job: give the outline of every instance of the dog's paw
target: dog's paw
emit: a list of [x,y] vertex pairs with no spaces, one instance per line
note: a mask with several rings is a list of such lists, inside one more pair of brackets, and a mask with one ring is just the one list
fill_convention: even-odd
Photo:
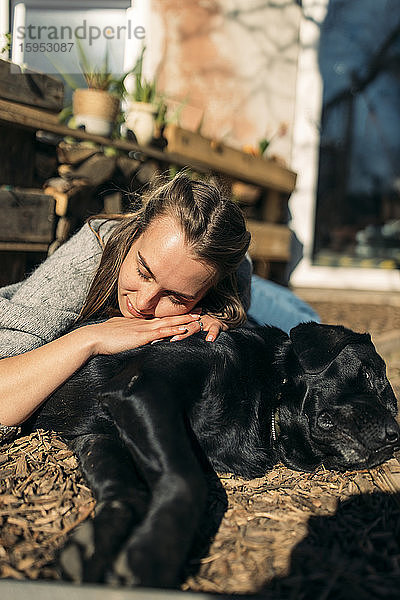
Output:
[[139,578],[133,571],[129,563],[127,552],[124,550],[122,550],[117,557],[113,564],[113,569],[107,574],[106,578],[106,582],[114,586],[123,586],[132,587],[140,585],[141,582]]
[[135,532],[116,557],[112,564],[112,568],[106,578],[106,582],[112,585],[131,587],[138,586],[168,588],[176,588],[179,583],[179,570],[182,561],[178,551],[171,554],[156,537],[145,535]]
[[[94,518],[87,520],[76,528],[67,541],[59,555],[58,564],[62,577],[77,583],[86,582],[102,582],[108,579],[108,572],[119,553],[135,521],[135,510],[128,504],[118,500],[111,500],[97,503],[94,513]],[[125,570],[121,578],[124,585],[137,585],[133,577]],[[124,570],[120,566],[121,574]]]
[[80,583],[85,579],[85,564],[92,559],[95,551],[94,536],[94,528],[93,521],[88,520],[75,529],[75,530],[69,538],[66,544],[61,550],[58,561],[61,572],[64,577],[76,583]]

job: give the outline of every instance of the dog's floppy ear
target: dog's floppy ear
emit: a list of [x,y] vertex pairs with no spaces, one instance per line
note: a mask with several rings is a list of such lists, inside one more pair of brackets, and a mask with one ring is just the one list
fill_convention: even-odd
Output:
[[290,337],[292,346],[301,366],[306,373],[316,374],[321,372],[326,369],[344,348],[349,344],[365,344],[371,341],[370,335],[357,333],[340,325],[332,325],[320,324],[313,322],[303,323],[293,328],[290,332]]

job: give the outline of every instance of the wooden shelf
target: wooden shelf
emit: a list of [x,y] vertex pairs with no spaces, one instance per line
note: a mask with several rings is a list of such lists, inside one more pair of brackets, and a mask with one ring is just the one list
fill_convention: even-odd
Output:
[[43,252],[47,253],[49,248],[49,244],[41,243],[36,243],[14,242],[0,242],[0,252],[5,251],[10,252],[8,251],[17,252]]
[[61,110],[63,105],[64,91],[64,87],[63,83],[60,79],[53,76],[28,69],[23,69],[18,65],[7,60],[0,59],[0,97],[12,101],[48,110],[57,112]]
[[236,179],[256,184],[268,189],[272,189],[290,194],[294,190],[296,179],[296,174],[272,161],[246,154],[237,150],[225,146],[191,132],[177,128],[169,128],[169,139],[170,151],[161,151],[149,146],[144,147],[125,140],[113,140],[101,136],[93,135],[81,130],[72,129],[60,123],[55,115],[40,109],[0,99],[0,121],[32,130],[44,130],[63,136],[68,136],[83,140],[89,140],[104,146],[109,146],[129,152],[133,151],[166,163],[181,166],[188,166],[200,172],[215,171]]
[[287,225],[275,224],[252,220],[247,220],[246,223],[251,236],[251,242],[249,250],[252,259],[256,260],[279,261],[285,262],[289,260],[290,256],[291,231]]
[[196,133],[183,129],[174,125],[169,125],[165,131],[165,136],[168,141],[168,149],[175,154],[185,156],[187,160],[199,161],[208,165],[210,169],[218,171],[238,179],[247,180],[254,184],[279,191],[289,193],[293,191],[296,181],[296,174],[273,161],[261,157],[252,155],[227,146],[217,141],[201,136]]
[[[130,158],[123,159],[132,162],[150,159],[166,165],[186,166],[200,173],[214,173],[226,177],[228,182],[241,181],[258,187],[261,203],[255,216],[263,220],[247,219],[247,225],[252,237],[250,253],[255,263],[255,271],[267,278],[271,262],[284,263],[290,259],[291,232],[287,226],[280,224],[284,208],[296,182],[296,173],[270,160],[248,154],[227,146],[218,141],[209,139],[176,126],[167,126],[165,136],[168,141],[167,149],[163,151],[151,146],[142,146],[126,140],[114,140],[67,127],[59,122],[57,115],[37,106],[29,106],[0,97],[0,129],[7,130],[10,137],[17,133],[21,135],[41,130],[53,133],[61,137],[69,137],[84,141],[91,141],[101,147],[111,147],[129,154]],[[55,199],[55,214],[58,218],[55,239],[51,245],[37,242],[27,241],[7,241],[7,235],[2,236],[4,241],[0,243],[0,251],[29,252],[51,252],[68,237],[70,230],[69,213],[74,214],[73,203],[80,204],[81,196],[86,194],[84,188],[62,193],[51,187],[44,192]]]

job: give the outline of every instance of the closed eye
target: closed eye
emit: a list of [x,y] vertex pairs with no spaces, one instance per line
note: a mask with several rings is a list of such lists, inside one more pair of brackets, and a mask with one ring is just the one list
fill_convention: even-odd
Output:
[[143,279],[147,281],[148,281],[152,278],[148,275],[147,275],[144,273],[137,267],[136,269],[139,276]]
[[172,304],[177,305],[184,305],[186,304],[182,301],[172,296],[169,296],[169,300],[170,300]]

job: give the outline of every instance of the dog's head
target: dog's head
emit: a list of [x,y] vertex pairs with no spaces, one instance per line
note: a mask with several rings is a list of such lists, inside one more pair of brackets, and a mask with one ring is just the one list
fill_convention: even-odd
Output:
[[383,360],[377,353],[369,335],[356,333],[342,326],[322,325],[315,323],[300,324],[291,330],[289,350],[286,359],[287,378],[283,387],[279,415],[280,433],[277,440],[277,448],[281,459],[287,465],[300,470],[312,470],[320,464],[332,469],[343,470],[374,467],[389,458],[394,450],[400,448],[400,430],[396,421],[397,401],[386,375],[386,367]]

